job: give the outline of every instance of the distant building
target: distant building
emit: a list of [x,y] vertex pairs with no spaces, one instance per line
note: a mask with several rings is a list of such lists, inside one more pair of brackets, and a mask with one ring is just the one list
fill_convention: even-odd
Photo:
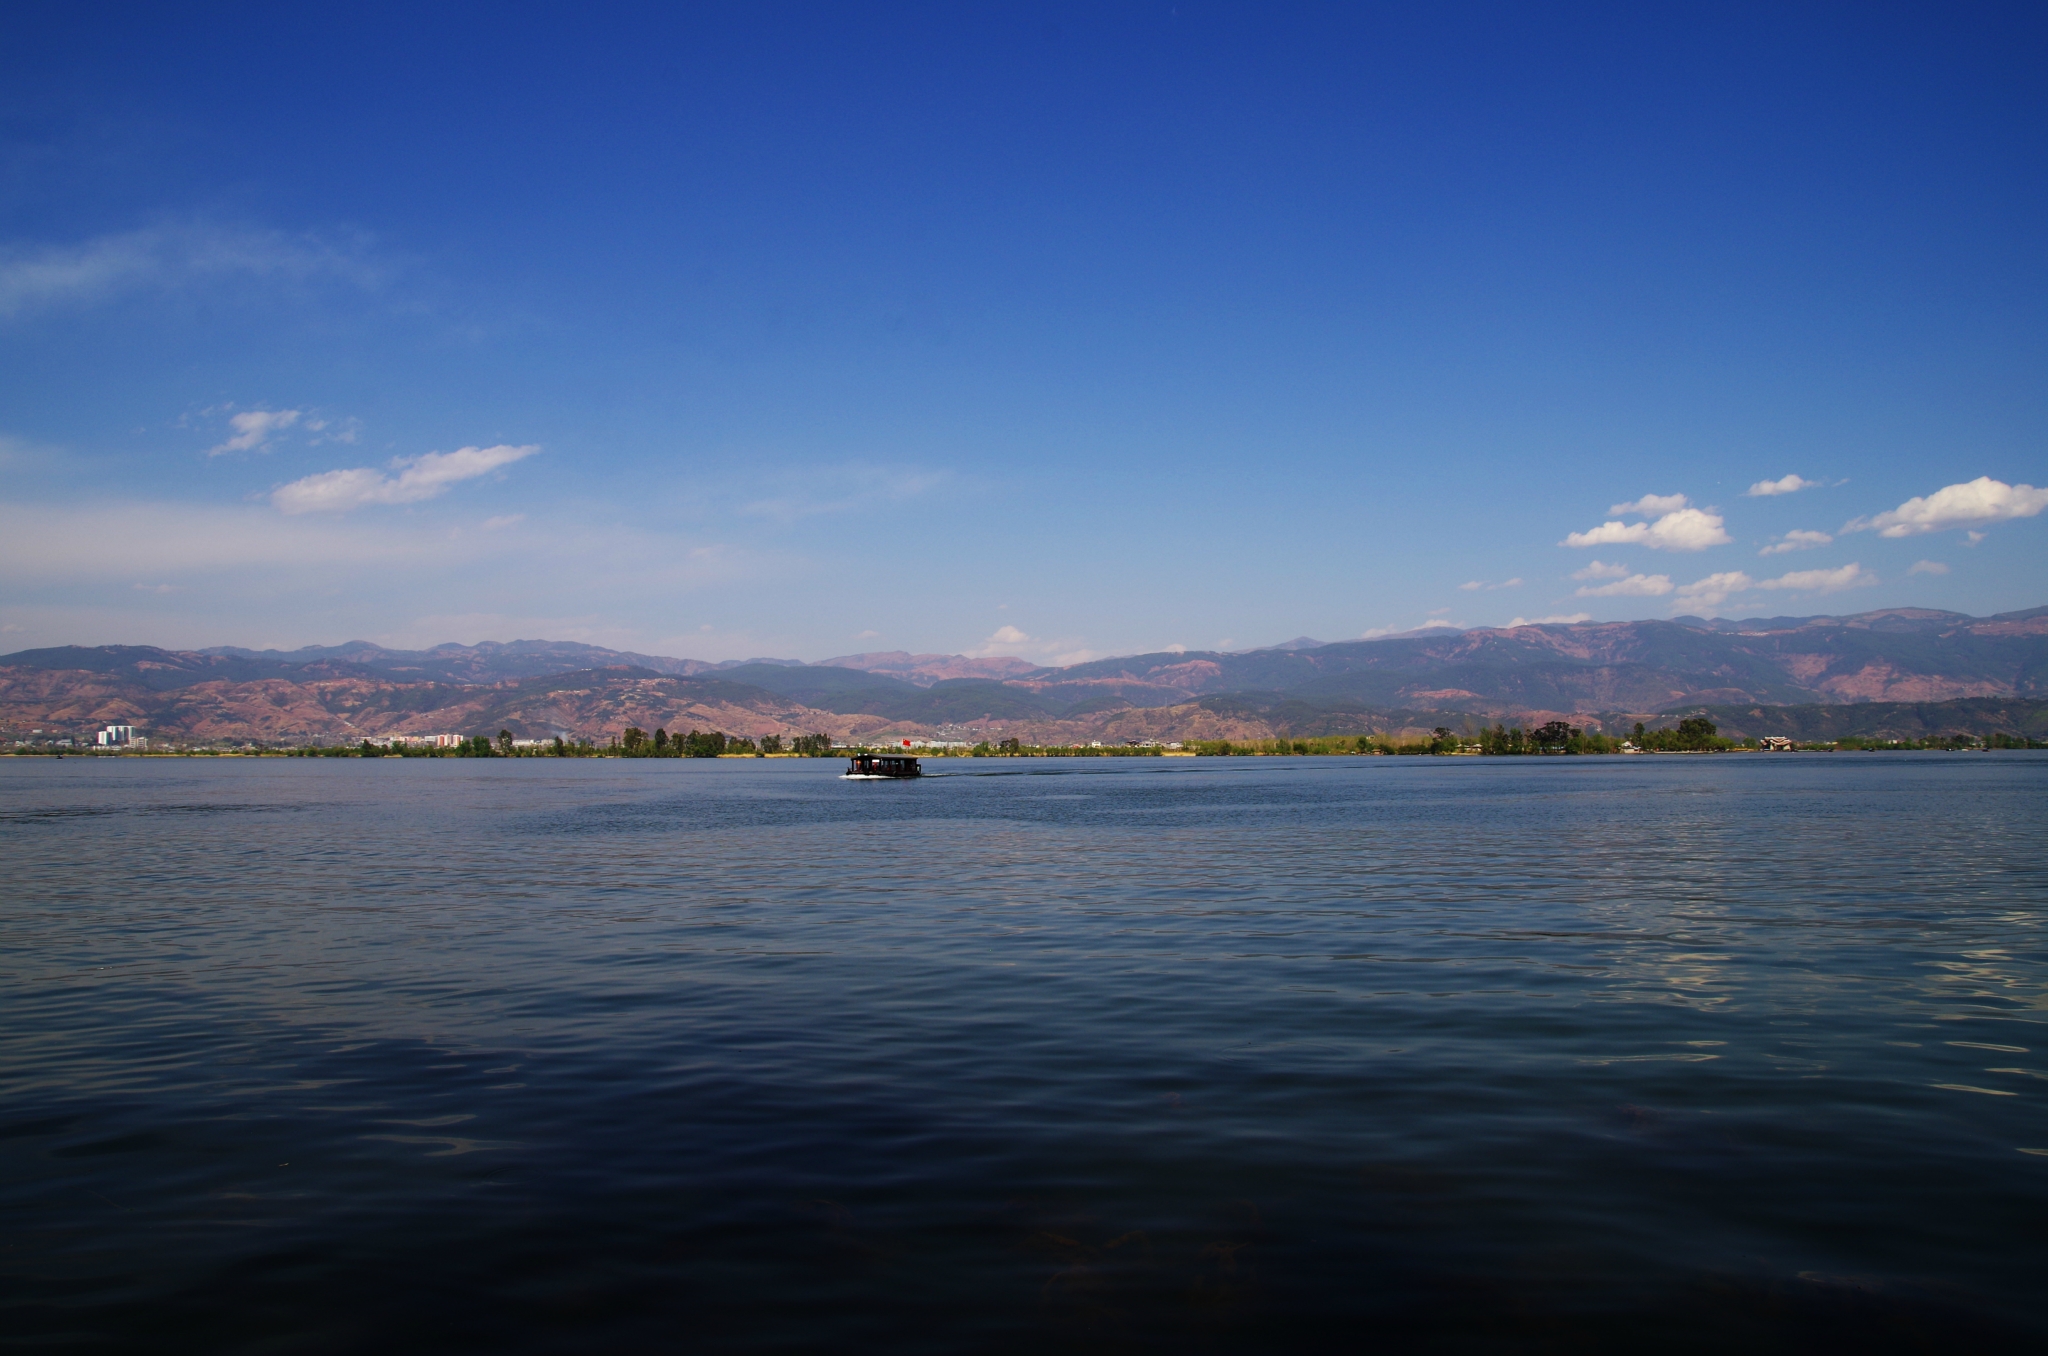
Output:
[[110,724],[98,731],[95,742],[97,746],[103,748],[115,748],[128,746],[136,742],[134,727],[126,724]]
[[1764,751],[1792,751],[1794,747],[1794,741],[1788,737],[1769,736],[1759,738],[1759,747]]

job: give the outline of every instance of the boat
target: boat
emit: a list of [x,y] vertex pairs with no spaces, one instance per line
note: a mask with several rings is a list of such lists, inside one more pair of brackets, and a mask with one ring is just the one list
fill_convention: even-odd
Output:
[[922,775],[918,759],[910,756],[861,754],[850,757],[848,771],[841,775],[843,779],[866,780],[886,780],[918,778]]

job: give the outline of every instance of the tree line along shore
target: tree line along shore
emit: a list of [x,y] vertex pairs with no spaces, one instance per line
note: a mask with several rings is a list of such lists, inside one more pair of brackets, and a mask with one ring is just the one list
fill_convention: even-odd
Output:
[[1671,729],[1648,730],[1640,721],[1627,736],[1591,733],[1557,720],[1530,729],[1498,723],[1475,732],[1438,727],[1424,740],[1377,733],[1243,740],[1193,740],[1174,747],[1151,742],[1114,745],[1027,745],[1017,739],[907,748],[905,742],[838,744],[827,734],[751,737],[693,729],[678,735],[632,727],[602,745],[590,739],[516,740],[509,730],[470,736],[444,746],[373,740],[329,745],[214,747],[162,744],[144,749],[101,749],[19,741],[9,752],[17,756],[174,757],[209,756],[407,758],[834,758],[864,753],[909,752],[920,758],[1052,758],[1210,756],[1585,756],[1664,753],[1919,751],[1977,751],[2048,748],[2048,741],[2015,734],[1953,735],[1904,740],[1849,736],[1827,741],[1722,737],[1712,720],[1690,716]]

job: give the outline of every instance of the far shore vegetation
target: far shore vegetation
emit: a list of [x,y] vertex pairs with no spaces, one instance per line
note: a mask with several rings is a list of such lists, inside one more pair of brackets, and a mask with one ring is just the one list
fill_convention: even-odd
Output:
[[865,743],[840,741],[825,733],[752,737],[692,729],[673,735],[660,727],[650,734],[634,725],[601,745],[587,738],[519,739],[508,728],[438,744],[393,737],[332,744],[182,744],[168,739],[139,748],[106,749],[61,737],[17,740],[9,751],[14,755],[119,757],[234,756],[377,758],[830,758],[887,751],[924,758],[1427,756],[1509,757],[1776,751],[1977,751],[2048,748],[2048,741],[2006,733],[1902,739],[1847,737],[1819,742],[1722,737],[1711,719],[1695,716],[1681,719],[1675,727],[1651,730],[1639,721],[1625,736],[1590,732],[1557,720],[1531,728],[1501,724],[1459,731],[1437,726],[1425,739],[1378,733],[1242,740],[1124,741],[1115,744],[1029,745],[1015,738],[977,742],[891,739]]

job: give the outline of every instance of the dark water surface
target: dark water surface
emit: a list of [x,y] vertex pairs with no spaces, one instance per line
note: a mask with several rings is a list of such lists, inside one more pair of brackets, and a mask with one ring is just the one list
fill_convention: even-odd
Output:
[[1912,754],[1696,758],[951,761],[919,784],[844,783],[831,762],[0,760],[0,1346],[241,1352],[717,1349],[1514,1350],[1599,1346],[1942,1349],[2048,1338],[2048,757]]

